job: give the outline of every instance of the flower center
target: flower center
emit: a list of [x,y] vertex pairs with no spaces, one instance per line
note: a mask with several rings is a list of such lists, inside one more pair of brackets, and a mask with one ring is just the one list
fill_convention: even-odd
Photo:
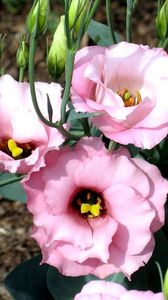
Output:
[[5,140],[7,139],[0,141],[0,151],[2,151],[10,156],[15,159],[20,159],[25,158],[31,155],[33,149],[34,151],[35,147],[33,143],[17,143],[12,139]]
[[92,190],[86,189],[85,189],[78,192],[73,199],[72,204],[73,207],[78,211],[85,217],[90,218],[98,217],[104,215],[107,211],[105,205],[104,200],[100,194]]
[[141,95],[139,91],[135,91],[135,96],[133,96],[127,88],[125,88],[121,90],[116,93],[123,99],[124,105],[126,107],[130,106],[134,106],[138,104],[142,101]]

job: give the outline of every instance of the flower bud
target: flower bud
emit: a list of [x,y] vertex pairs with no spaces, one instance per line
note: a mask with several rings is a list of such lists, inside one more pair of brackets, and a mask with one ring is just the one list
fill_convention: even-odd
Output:
[[72,28],[74,24],[74,30],[77,35],[78,31],[79,33],[80,25],[87,11],[88,6],[89,4],[89,0],[72,0],[71,3],[69,10],[69,24],[70,28]]
[[30,34],[34,34],[35,36],[39,36],[39,35],[44,33],[47,27],[47,22],[50,8],[49,4],[49,0],[35,0],[27,18],[27,22],[26,24],[27,30]]
[[159,38],[164,40],[164,38],[165,40],[168,34],[168,0],[166,0],[162,7],[161,8],[156,19],[156,25],[157,33]]
[[57,78],[58,77],[63,73],[65,66],[67,50],[67,41],[65,32],[64,28],[64,24],[65,16],[61,16],[61,18],[57,28],[56,29],[51,46],[49,50],[47,61],[48,65],[48,69],[50,74],[53,78]]
[[28,64],[28,47],[27,47],[24,39],[22,40],[21,41],[19,47],[16,54],[16,61],[19,68],[26,68]]
[[163,286],[163,292],[164,294],[166,299],[168,299],[168,268],[165,274]]

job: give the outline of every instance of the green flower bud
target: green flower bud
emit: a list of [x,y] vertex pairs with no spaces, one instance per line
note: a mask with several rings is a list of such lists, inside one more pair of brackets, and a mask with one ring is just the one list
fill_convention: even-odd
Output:
[[64,28],[65,16],[61,16],[60,22],[59,23],[54,34],[53,40],[51,46],[49,50],[47,61],[48,65],[48,69],[51,76],[54,78],[60,77],[60,75],[64,72],[66,59],[67,51],[67,41],[65,32]]
[[156,25],[157,33],[159,38],[165,40],[168,34],[168,0],[166,0],[162,7],[161,8],[156,19]]
[[71,3],[69,10],[69,24],[70,28],[72,28],[74,24],[74,29],[76,34],[78,34],[80,27],[80,25],[87,11],[89,4],[89,0],[72,0]]
[[21,40],[19,47],[16,54],[16,58],[17,66],[20,68],[26,68],[28,64],[28,53],[29,55],[28,47],[26,45],[25,40]]
[[39,35],[44,33],[47,28],[47,25],[48,17],[50,9],[49,0],[35,0],[27,18],[27,19],[26,25],[28,33],[33,34],[36,36],[40,36]]
[[164,278],[163,287],[163,292],[165,296],[166,299],[168,299],[168,268],[167,270]]

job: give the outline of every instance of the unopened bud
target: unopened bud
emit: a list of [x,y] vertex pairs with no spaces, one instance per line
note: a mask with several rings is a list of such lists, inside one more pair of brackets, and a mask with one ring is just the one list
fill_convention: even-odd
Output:
[[36,36],[38,36],[46,31],[49,12],[50,9],[49,0],[35,0],[27,18],[27,22],[26,25],[28,33],[33,34]]
[[159,38],[165,40],[168,35],[168,0],[166,0],[162,7],[161,8],[156,19],[156,25],[157,33]]
[[76,34],[78,34],[80,27],[81,23],[83,20],[87,11],[88,6],[89,4],[89,0],[72,0],[71,3],[69,10],[69,25],[71,29],[74,25],[74,30]]
[[57,78],[58,77],[64,72],[66,59],[67,49],[67,41],[65,32],[64,28],[65,16],[61,16],[60,22],[59,23],[56,29],[51,46],[49,50],[47,61],[48,65],[48,69],[50,74],[53,78]]
[[22,40],[21,41],[19,47],[16,54],[16,61],[19,68],[26,68],[28,64],[28,46],[27,48],[26,43],[24,39]]

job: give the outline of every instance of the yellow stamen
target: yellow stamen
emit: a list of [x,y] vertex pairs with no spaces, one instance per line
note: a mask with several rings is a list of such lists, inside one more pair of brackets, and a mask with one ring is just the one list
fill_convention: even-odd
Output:
[[90,210],[91,214],[96,217],[100,215],[100,208],[101,208],[99,203],[91,205]]
[[10,151],[11,153],[13,149],[17,147],[17,146],[16,142],[12,139],[9,139],[7,143],[8,147]]
[[23,153],[23,149],[19,147],[15,147],[12,151],[12,155],[14,158],[17,157]]
[[9,139],[7,143],[8,147],[9,150],[14,158],[15,158],[22,154],[23,153],[23,149],[17,146],[16,142],[12,139]]
[[88,213],[90,211],[91,205],[87,203],[82,203],[81,207],[80,208],[82,215],[84,213]]

